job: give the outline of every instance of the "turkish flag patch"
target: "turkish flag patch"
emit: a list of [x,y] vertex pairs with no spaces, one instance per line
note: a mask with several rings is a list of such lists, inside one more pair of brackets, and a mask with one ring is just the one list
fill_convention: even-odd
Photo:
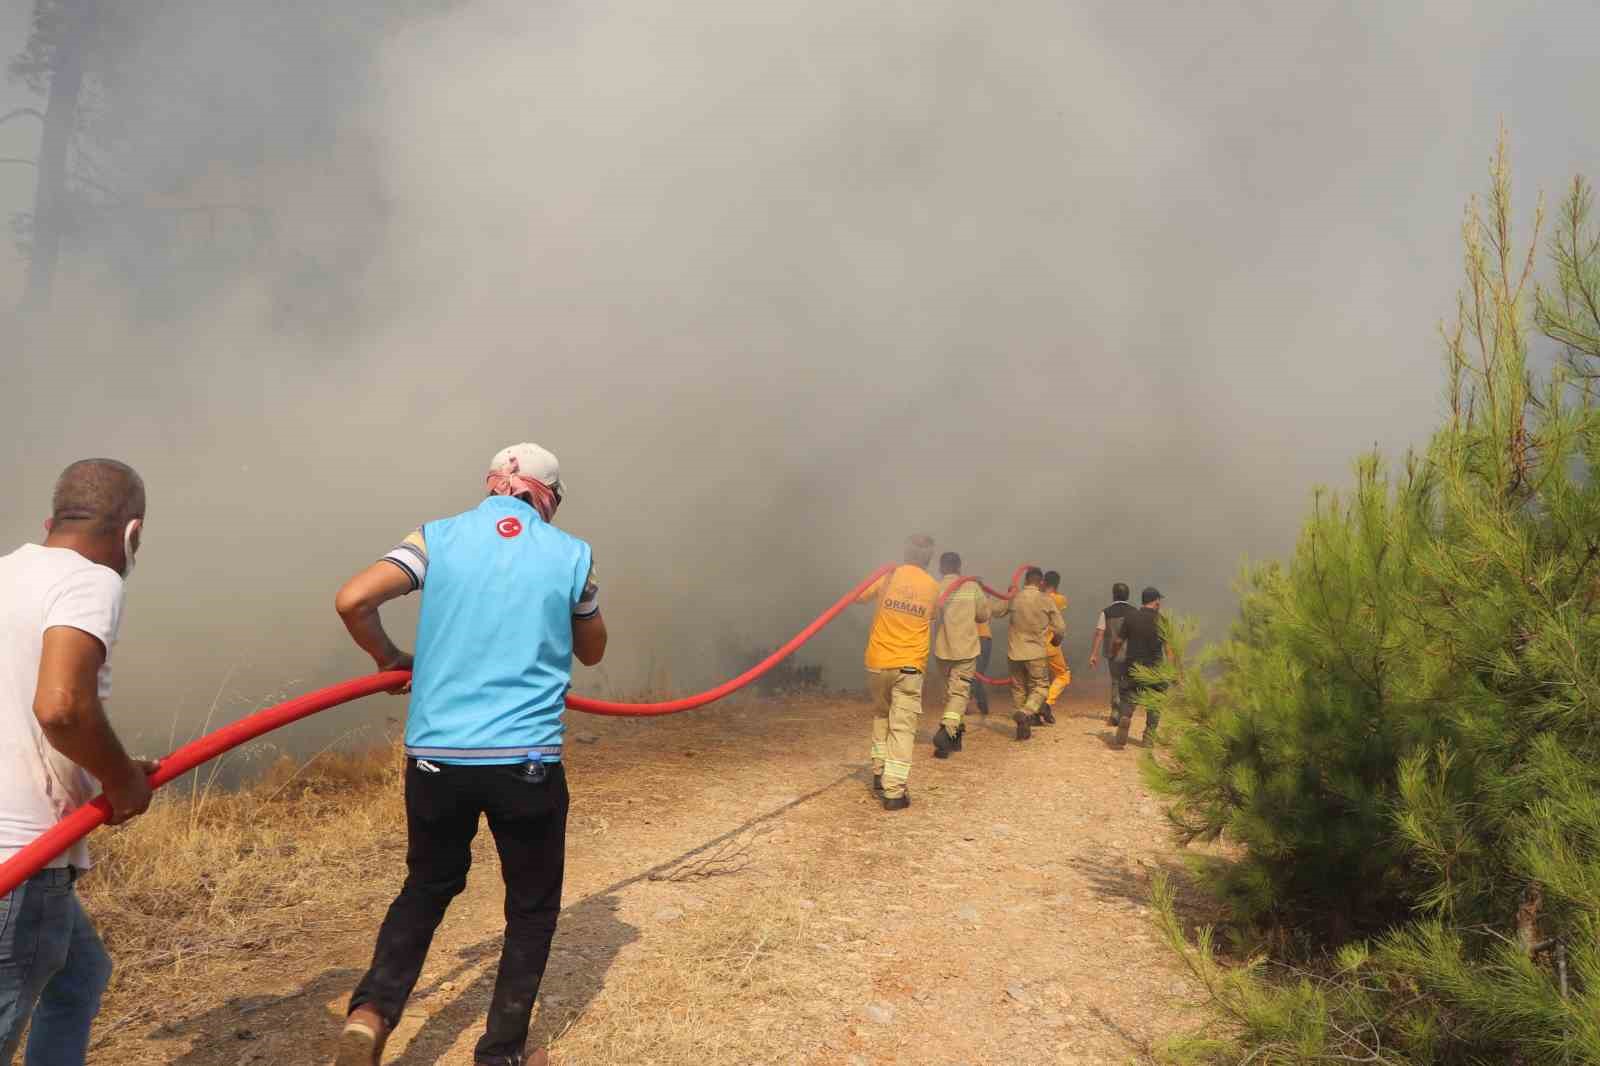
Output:
[[504,538],[510,539],[519,535],[523,529],[522,523],[516,517],[508,516],[500,520],[496,525],[497,532]]

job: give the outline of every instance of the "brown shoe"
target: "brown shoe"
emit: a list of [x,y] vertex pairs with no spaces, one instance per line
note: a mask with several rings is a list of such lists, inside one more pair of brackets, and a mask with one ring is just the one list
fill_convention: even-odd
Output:
[[389,1028],[375,1009],[364,1005],[355,1009],[348,1017],[339,1039],[334,1066],[379,1066],[386,1041],[389,1034]]

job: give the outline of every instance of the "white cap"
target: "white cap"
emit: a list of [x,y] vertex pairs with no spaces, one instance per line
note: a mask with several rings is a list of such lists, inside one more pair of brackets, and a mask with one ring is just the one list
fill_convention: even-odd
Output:
[[516,473],[523,477],[534,478],[553,490],[558,502],[563,499],[565,490],[560,476],[559,462],[556,456],[541,446],[531,443],[521,443],[504,448],[493,457],[490,467],[490,473]]

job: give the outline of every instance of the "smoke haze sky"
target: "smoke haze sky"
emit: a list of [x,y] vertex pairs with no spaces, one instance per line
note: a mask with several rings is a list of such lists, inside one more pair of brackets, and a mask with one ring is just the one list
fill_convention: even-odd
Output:
[[[421,521],[473,505],[486,459],[504,444],[531,438],[559,454],[571,491],[559,521],[594,545],[614,647],[605,675],[579,670],[579,692],[688,686],[722,676],[730,649],[779,642],[920,530],[996,583],[1024,560],[1064,571],[1077,665],[1111,580],[1160,584],[1173,608],[1225,624],[1239,559],[1287,553],[1315,483],[1344,484],[1352,456],[1375,443],[1391,453],[1424,439],[1442,408],[1437,324],[1454,306],[1462,206],[1481,187],[1500,120],[1509,126],[1523,219],[1538,188],[1557,198],[1574,172],[1600,173],[1590,111],[1600,95],[1600,8],[1588,2],[1231,3],[704,1],[623,5],[470,0],[403,21],[345,61],[323,5],[286,4],[270,35],[240,33],[225,15],[168,17],[138,62],[236,88],[154,117],[128,112],[135,142],[117,149],[133,196],[172,196],[173,174],[202,173],[271,213],[274,250],[245,268],[198,279],[124,241],[122,274],[71,263],[50,322],[0,317],[0,412],[12,443],[0,544],[37,537],[53,477],[67,461],[94,453],[126,458],[147,475],[152,514],[117,661],[116,707],[158,737],[192,729],[226,676],[225,714],[366,668],[330,609],[335,586]],[[812,650],[833,684],[855,686],[864,614],[835,625]],[[0,53],[20,50],[31,2],[0,0]],[[0,166],[0,212],[28,209],[32,172]],[[269,152],[216,158],[220,131],[256,131]],[[169,296],[165,315],[130,312],[129,275]],[[32,155],[37,126],[0,125],[0,156]],[[15,251],[0,248],[0,300],[21,285]],[[369,708],[301,734],[320,736],[385,712]],[[14,83],[0,90],[0,112],[36,101]]]

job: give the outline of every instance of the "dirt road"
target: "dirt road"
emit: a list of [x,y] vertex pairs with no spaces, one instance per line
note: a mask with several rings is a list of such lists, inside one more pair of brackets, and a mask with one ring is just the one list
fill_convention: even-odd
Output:
[[[1002,691],[991,719],[973,718],[963,754],[936,762],[925,739],[938,714],[925,712],[907,811],[884,813],[869,792],[865,761],[870,711],[848,699],[752,701],[654,721],[575,718],[568,759],[573,799],[565,909],[534,1035],[563,1064],[727,1063],[962,1064],[1109,1063],[1146,1061],[1151,1042],[1192,1018],[1194,994],[1147,921],[1146,902],[1150,872],[1176,863],[1155,802],[1139,784],[1138,752],[1109,750],[1100,691],[1069,694],[1055,727],[1037,729],[1031,743],[1014,742]],[[274,961],[218,1008],[150,1030],[119,1034],[94,1052],[95,1064],[289,1064],[325,1062],[345,995],[365,963],[382,909],[349,917],[348,932],[310,945],[291,970]],[[484,833],[470,885],[446,918],[407,1017],[391,1042],[386,1061],[410,1066],[468,1063],[490,993],[501,921],[498,870]],[[392,891],[402,877],[400,827],[393,847],[371,873]]]

